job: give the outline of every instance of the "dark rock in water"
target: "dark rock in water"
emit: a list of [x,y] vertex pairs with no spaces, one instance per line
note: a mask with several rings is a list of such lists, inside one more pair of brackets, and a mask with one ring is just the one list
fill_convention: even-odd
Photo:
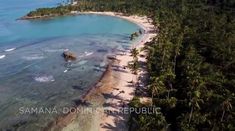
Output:
[[107,58],[111,60],[116,60],[116,56],[114,55],[108,55]]
[[105,53],[109,51],[105,49],[98,49],[97,52],[105,52]]
[[85,100],[77,99],[78,100],[73,100],[76,106],[90,106],[92,104],[90,103]]
[[76,54],[72,52],[66,51],[63,52],[63,57],[64,57],[66,61],[72,60],[73,61],[77,59]]
[[74,89],[78,90],[82,90],[84,89],[80,86],[75,85],[71,87]]

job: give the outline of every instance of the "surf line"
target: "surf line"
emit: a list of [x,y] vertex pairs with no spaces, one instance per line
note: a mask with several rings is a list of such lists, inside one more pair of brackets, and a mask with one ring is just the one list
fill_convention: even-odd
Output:
[[3,51],[8,52],[16,50],[16,48],[10,48]]
[[6,55],[0,55],[0,59],[2,59],[6,57]]

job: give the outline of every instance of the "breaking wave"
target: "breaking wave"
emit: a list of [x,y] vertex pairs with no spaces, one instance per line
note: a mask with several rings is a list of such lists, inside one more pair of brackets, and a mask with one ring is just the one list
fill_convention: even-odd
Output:
[[55,81],[54,77],[51,75],[41,75],[43,76],[38,76],[33,79],[38,82],[43,82],[43,83],[47,82],[51,82]]
[[23,59],[28,60],[35,60],[44,59],[44,57],[43,56],[39,56],[35,55],[36,56],[26,56],[22,57]]
[[7,52],[13,51],[17,48],[10,48],[3,51]]
[[85,52],[85,56],[89,56],[93,54],[93,52]]
[[6,57],[6,55],[0,55],[0,59],[2,59]]

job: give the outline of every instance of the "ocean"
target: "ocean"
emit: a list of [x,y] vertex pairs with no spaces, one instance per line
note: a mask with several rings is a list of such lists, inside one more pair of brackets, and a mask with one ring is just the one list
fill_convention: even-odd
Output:
[[[76,101],[98,81],[107,66],[107,55],[112,54],[116,51],[128,49],[132,43],[129,38],[130,34],[139,30],[140,26],[125,20],[109,16],[91,15],[66,16],[40,20],[16,20],[28,12],[40,7],[51,7],[56,6],[63,1],[60,0],[0,0],[0,130],[8,130],[39,130],[46,126],[50,122],[54,120],[61,113],[53,113],[35,112],[42,108],[47,109],[69,107],[76,106]],[[67,49],[76,54],[78,60],[71,62],[66,62],[62,56],[62,52]]]

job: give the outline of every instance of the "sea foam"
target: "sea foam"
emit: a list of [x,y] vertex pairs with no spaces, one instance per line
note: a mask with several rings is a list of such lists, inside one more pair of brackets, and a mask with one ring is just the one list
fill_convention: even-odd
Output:
[[41,75],[43,76],[38,76],[33,79],[38,82],[44,82],[42,83],[47,82],[51,82],[55,81],[54,77],[51,75]]
[[81,58],[92,55],[94,52],[89,52],[85,51],[84,54],[77,56]]
[[0,55],[0,59],[2,59],[6,57],[6,55]]
[[17,48],[10,48],[3,51],[7,52],[13,51]]
[[39,56],[35,55],[36,56],[26,56],[22,57],[23,59],[28,60],[37,60],[45,58],[43,56]]
[[85,52],[85,56],[89,56],[93,54],[93,52]]

